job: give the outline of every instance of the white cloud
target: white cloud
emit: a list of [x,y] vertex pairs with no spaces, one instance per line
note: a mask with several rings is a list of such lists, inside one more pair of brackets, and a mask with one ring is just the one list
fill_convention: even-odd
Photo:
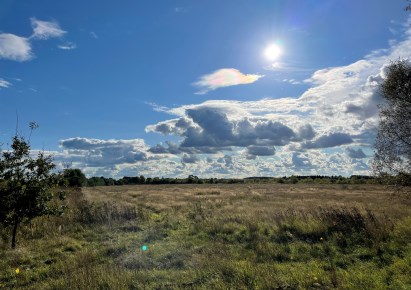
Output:
[[59,49],[66,50],[72,50],[76,48],[78,46],[74,43],[70,42],[66,42],[66,43],[59,45],[58,46]]
[[[389,48],[372,52],[354,63],[343,66],[326,68],[316,71],[305,82],[312,86],[297,98],[267,98],[250,101],[220,100],[211,100],[198,104],[190,104],[172,108],[167,108],[152,104],[155,110],[172,115],[172,117],[146,127],[146,132],[158,132],[167,137],[172,134],[174,142],[168,141],[149,148],[142,139],[130,140],[104,140],[81,138],[70,138],[62,141],[64,160],[73,160],[89,174],[105,174],[120,177],[126,175],[167,176],[185,177],[190,174],[205,177],[214,177],[279,176],[297,174],[309,175],[314,174],[333,175],[369,174],[369,157],[374,140],[378,118],[377,104],[382,101],[378,91],[378,86],[385,77],[386,65],[400,57],[411,58],[411,29],[409,27],[404,40],[390,43]],[[224,81],[212,83],[212,77],[202,79],[201,89],[207,91],[230,85]],[[233,80],[231,85],[242,83]]]
[[249,84],[253,83],[259,79],[263,77],[263,75],[251,74],[245,74],[241,73],[238,69],[230,68],[224,68],[213,72],[213,73],[200,77],[200,80],[194,83],[194,85],[201,89],[195,94],[205,94],[210,91],[225,87],[244,84]]
[[[255,101],[211,100],[198,104],[186,105],[174,108],[156,106],[156,110],[179,117],[148,126],[146,131],[180,136],[180,143],[176,144],[159,145],[150,149],[155,154],[196,154],[200,160],[195,164],[201,164],[201,155],[211,156],[232,151],[231,156],[237,156],[238,152],[244,152],[234,160],[245,158],[251,167],[256,163],[272,158],[279,161],[287,172],[298,172],[326,174],[366,174],[370,168],[366,163],[370,156],[365,155],[363,149],[372,148],[378,123],[378,111],[377,104],[383,102],[378,90],[379,85],[384,78],[387,64],[400,57],[411,58],[411,29],[408,29],[405,40],[395,42],[391,41],[388,49],[377,50],[367,55],[362,59],[345,66],[327,68],[316,71],[305,82],[312,86],[297,98],[262,99]],[[212,164],[212,158],[207,157],[205,164]],[[276,168],[270,168],[275,172],[281,172]],[[347,148],[348,144],[356,149]],[[177,126],[178,122],[185,126]],[[226,171],[232,175],[231,170]]]
[[[23,61],[27,61],[33,58],[31,40],[37,39],[38,40],[43,40],[55,37],[60,37],[64,35],[67,31],[62,30],[57,22],[53,22],[41,21],[31,17],[31,24],[33,28],[33,32],[32,36],[28,38],[19,36],[9,33],[0,33],[0,59],[5,59],[23,62]],[[75,44],[67,43],[67,44],[59,46],[59,48],[64,49],[71,49],[75,48]]]
[[184,154],[181,159],[182,162],[185,163],[195,163],[199,161],[199,160],[196,155],[192,155]]
[[63,36],[66,32],[67,31],[62,30],[57,22],[53,21],[44,21],[38,20],[35,18],[31,18],[31,24],[33,29],[33,33],[31,37],[31,38],[38,39],[47,39],[52,38],[59,37]]
[[113,139],[107,140],[84,138],[71,138],[60,141],[60,145],[63,150],[63,159],[66,159],[67,161],[80,162],[84,164],[88,167],[102,167],[117,166],[127,164],[134,164],[138,162],[149,160],[151,158],[148,151],[148,147],[142,139],[122,140],[117,140]]
[[1,78],[0,79],[0,88],[7,88],[11,86],[12,84],[9,82]]
[[0,36],[0,58],[17,61],[26,61],[31,59],[33,55],[32,54],[30,42],[27,38],[22,37],[12,34],[6,33],[2,33]]
[[346,148],[347,155],[351,158],[360,159],[365,158],[367,157],[361,148],[358,148],[357,150],[353,148],[348,148],[350,147]]

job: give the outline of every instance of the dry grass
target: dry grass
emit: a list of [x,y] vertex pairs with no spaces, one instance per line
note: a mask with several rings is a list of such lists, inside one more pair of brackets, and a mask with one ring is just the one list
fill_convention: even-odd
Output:
[[[259,213],[271,213],[291,208],[295,210],[308,211],[319,207],[328,208],[351,207],[367,208],[378,214],[385,214],[393,218],[397,218],[410,215],[410,204],[398,198],[393,198],[384,186],[374,185],[323,185],[301,184],[292,185],[284,184],[222,184],[212,185],[208,184],[198,185],[184,184],[182,185],[134,185],[84,188],[83,192],[88,200],[96,202],[114,201],[126,205],[139,205],[143,204],[158,210],[162,210],[190,204],[197,201],[210,201],[224,205],[224,210],[232,213],[245,211],[252,215]],[[220,194],[211,194],[216,192]]]
[[[382,185],[242,184],[185,185],[136,185],[86,188],[72,193],[67,201],[70,208],[63,217],[38,218],[19,232],[18,248],[13,251],[0,241],[0,289],[159,289],[411,289],[411,206],[403,200],[395,199]],[[16,266],[21,269],[21,274],[15,275]],[[147,245],[148,251],[142,251],[142,245]]]

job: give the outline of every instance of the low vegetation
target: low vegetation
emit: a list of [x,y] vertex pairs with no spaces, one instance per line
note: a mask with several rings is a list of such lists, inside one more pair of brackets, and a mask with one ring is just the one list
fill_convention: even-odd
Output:
[[18,233],[19,243],[14,251],[9,248],[9,232],[2,228],[0,249],[0,289],[21,289],[411,289],[411,226],[410,207],[404,200],[392,199],[382,186],[375,185],[239,184],[223,185],[189,184],[183,185],[152,185],[95,187],[72,190],[64,202],[68,209],[63,216],[44,216],[34,219]]

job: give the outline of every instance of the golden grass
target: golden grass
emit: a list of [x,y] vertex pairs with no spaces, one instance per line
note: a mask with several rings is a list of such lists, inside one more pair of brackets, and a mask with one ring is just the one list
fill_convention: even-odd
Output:
[[[87,199],[94,202],[113,201],[126,205],[138,205],[143,204],[158,210],[162,210],[180,206],[185,206],[197,201],[220,203],[225,210],[233,213],[246,211],[251,215],[263,212],[271,213],[288,209],[307,211],[320,207],[325,208],[352,207],[367,208],[378,214],[386,214],[393,218],[399,218],[410,214],[409,202],[393,197],[385,186],[375,185],[323,185],[301,184],[292,185],[284,184],[204,184],[200,185],[184,184],[182,185],[133,185],[83,188],[83,191]],[[218,192],[220,194],[197,194],[197,193]]]
[[[383,186],[371,185],[261,184],[226,184],[134,185],[84,188],[69,195],[67,202],[69,209],[62,217],[40,217],[20,230],[17,250],[10,250],[8,243],[0,241],[0,289],[118,289],[385,289],[411,289],[411,208],[409,202],[395,198]],[[147,245],[148,251],[141,251],[141,245]],[[15,273],[17,266],[21,272]]]

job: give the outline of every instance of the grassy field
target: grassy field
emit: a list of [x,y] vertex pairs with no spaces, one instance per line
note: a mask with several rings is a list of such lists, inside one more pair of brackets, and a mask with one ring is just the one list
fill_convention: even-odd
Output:
[[409,202],[391,196],[384,187],[375,185],[297,185],[274,184],[188,185],[142,185],[84,188],[80,191],[73,191],[67,201],[69,208],[63,217],[41,217],[19,231],[17,249],[11,250],[5,229],[0,230],[3,237],[0,246],[0,289],[411,289],[411,207]]

